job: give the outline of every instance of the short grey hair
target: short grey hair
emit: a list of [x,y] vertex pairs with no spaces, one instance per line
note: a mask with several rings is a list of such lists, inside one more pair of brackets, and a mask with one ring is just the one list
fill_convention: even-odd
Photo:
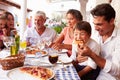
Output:
[[45,20],[46,18],[46,16],[45,12],[41,11],[37,11],[35,15],[38,16],[42,16]]

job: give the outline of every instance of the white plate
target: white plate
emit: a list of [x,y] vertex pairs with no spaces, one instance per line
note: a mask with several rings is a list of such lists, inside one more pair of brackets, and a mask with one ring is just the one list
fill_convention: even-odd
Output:
[[[19,69],[20,68],[17,68],[10,70],[7,75],[7,77],[11,80],[40,80],[38,79],[37,78],[30,75],[26,73],[21,72]],[[53,73],[53,74],[48,80],[52,79],[54,76],[55,75],[53,71],[50,69]],[[48,67],[47,69],[49,69]]]
[[[26,51],[29,50],[38,50],[37,52],[42,54],[39,54],[43,57],[44,56],[48,55],[48,53],[45,49],[44,52],[45,50],[45,54],[43,54],[39,51],[39,49],[31,47],[27,47]],[[33,54],[27,53],[26,52],[26,57],[35,57],[36,55],[36,53],[31,53]]]
[[58,63],[64,62],[62,63],[71,63],[72,61],[72,59],[67,56],[61,56],[63,55],[59,56],[59,58]]
[[50,64],[48,60],[42,59],[33,59],[30,61],[30,65],[39,66],[47,67],[51,67],[53,65],[51,64]]
[[[27,54],[26,57],[35,57],[35,55],[33,54]],[[42,55],[42,57],[48,55],[46,54],[44,55]]]
[[[35,57],[35,54],[26,54],[26,57]],[[47,51],[46,54],[41,54],[42,57],[46,56],[47,55],[48,55]]]

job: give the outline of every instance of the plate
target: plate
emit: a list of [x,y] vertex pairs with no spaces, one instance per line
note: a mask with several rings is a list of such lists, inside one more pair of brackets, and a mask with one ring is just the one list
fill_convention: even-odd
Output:
[[48,55],[47,51],[43,50],[36,49],[34,48],[29,48],[31,49],[27,49],[26,52],[26,57],[36,57],[36,53],[37,55],[38,56],[43,56],[41,57]]
[[[11,70],[7,73],[7,77],[11,80],[41,80],[37,78],[30,75],[31,74],[25,73],[22,72],[22,70],[21,72],[19,68],[16,68]],[[52,76],[46,80],[49,80],[53,78],[55,74],[54,71],[51,70],[52,69],[47,68],[45,68],[51,71],[49,72],[52,72]],[[28,67],[28,66],[27,65],[27,67]],[[31,66],[30,65],[30,67],[31,67]]]
[[48,60],[44,59],[31,59],[30,64],[31,65],[36,66],[37,64],[37,66],[50,67],[53,65],[51,64],[50,64]]
[[67,56],[64,55],[63,57],[62,55],[60,56],[59,57],[58,63],[71,63],[72,61],[72,59]]
[[[35,54],[27,54],[26,57],[35,57]],[[47,53],[45,54],[40,55],[43,57],[49,54]]]

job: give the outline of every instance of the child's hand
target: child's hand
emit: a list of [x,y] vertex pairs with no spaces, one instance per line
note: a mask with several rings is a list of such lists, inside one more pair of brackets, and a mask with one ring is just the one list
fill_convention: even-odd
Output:
[[77,55],[76,60],[80,63],[81,63],[87,60],[89,58],[85,56],[81,56],[79,53],[78,56]]
[[7,30],[8,29],[4,28],[1,30],[3,31],[3,35],[6,36],[7,36]]
[[90,56],[92,52],[92,51],[88,46],[84,45],[85,46],[78,47],[78,51],[81,56]]

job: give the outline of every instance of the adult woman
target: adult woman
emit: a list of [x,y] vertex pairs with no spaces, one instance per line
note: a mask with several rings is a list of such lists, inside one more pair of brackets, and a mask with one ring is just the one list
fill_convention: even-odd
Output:
[[7,12],[2,13],[6,16],[7,22],[7,28],[8,26],[7,31],[7,36],[10,36],[11,30],[12,30],[16,29],[14,27],[14,17],[12,13],[8,12]]
[[60,35],[55,41],[52,46],[52,48],[59,50],[60,49],[67,49],[68,51],[68,56],[70,56],[71,55],[72,45],[71,46],[73,39],[73,32],[74,26],[77,22],[82,21],[83,18],[80,12],[80,11],[74,9],[70,9],[70,11],[69,9],[66,15],[67,19],[67,27],[65,27],[62,31]]
[[12,30],[16,29],[14,27],[14,16],[9,12],[5,12],[7,11],[3,12],[2,13],[0,17],[0,33],[1,31],[0,40],[1,38],[0,43],[0,49],[6,48],[5,47],[2,40],[3,36],[10,36],[11,30]]

